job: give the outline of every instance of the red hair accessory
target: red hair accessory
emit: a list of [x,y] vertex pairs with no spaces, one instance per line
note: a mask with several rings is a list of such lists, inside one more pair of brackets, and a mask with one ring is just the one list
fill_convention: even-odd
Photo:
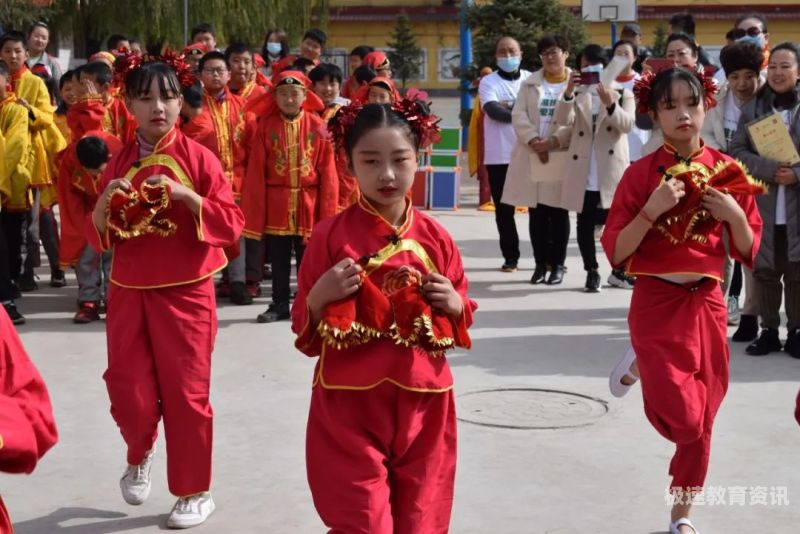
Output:
[[[311,89],[311,81],[302,72],[290,70],[286,70],[275,75],[272,80],[275,87],[282,85],[292,85],[300,87],[306,90],[306,96],[302,108],[305,111],[314,113],[319,112],[325,109],[323,101]],[[271,90],[264,94],[248,102],[245,106],[245,112],[251,112],[260,117],[271,115],[277,112],[278,108],[275,99],[275,91]]]
[[[419,141],[419,147],[424,148],[439,141],[441,137],[438,124],[441,119],[429,111],[429,104],[419,99],[404,98],[391,104],[392,110],[398,113],[406,120]],[[365,105],[360,102],[354,102],[341,108],[329,123],[328,128],[335,145],[340,148],[344,147],[347,132],[353,127],[358,115]]]
[[120,56],[114,64],[114,71],[116,80],[120,87],[124,87],[125,80],[130,73],[141,68],[144,64],[161,62],[166,64],[175,71],[179,82],[182,87],[190,87],[195,83],[196,79],[184,60],[184,55],[180,55],[171,50],[166,50],[160,55],[136,55],[128,51],[122,56]]
[[362,63],[370,67],[375,70],[381,70],[386,69],[390,67],[390,63],[388,57],[384,52],[379,51],[375,51],[367,54],[363,59]]
[[391,103],[393,104],[397,102],[401,99],[401,96],[393,82],[390,78],[379,76],[374,78],[369,82],[360,86],[353,95],[353,99],[360,102],[365,105],[368,103],[369,89],[374,86],[380,87],[390,92],[391,96]]
[[[635,82],[633,91],[635,96],[636,104],[636,113],[647,114],[650,110],[649,106],[654,82],[657,75],[664,70],[657,72],[649,71],[643,74],[640,79]],[[718,91],[718,87],[713,77],[704,70],[700,64],[696,70],[683,69],[695,75],[701,83],[704,90],[706,107],[710,109],[716,106],[716,101],[715,96]]]

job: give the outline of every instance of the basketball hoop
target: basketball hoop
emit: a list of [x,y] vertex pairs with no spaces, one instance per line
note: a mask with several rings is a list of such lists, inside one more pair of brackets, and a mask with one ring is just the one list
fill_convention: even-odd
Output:
[[582,18],[588,22],[633,22],[637,20],[637,0],[582,0]]

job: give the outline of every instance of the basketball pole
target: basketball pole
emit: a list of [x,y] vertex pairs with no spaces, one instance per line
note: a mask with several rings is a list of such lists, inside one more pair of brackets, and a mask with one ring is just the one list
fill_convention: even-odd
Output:
[[616,44],[617,40],[617,25],[616,21],[611,20],[611,45],[612,47]]
[[467,111],[471,111],[473,106],[472,97],[469,92],[470,88],[470,82],[466,80],[463,76],[470,68],[472,61],[472,53],[471,32],[467,22],[467,16],[473,0],[461,0],[460,11],[460,66],[462,77],[460,81],[461,87],[461,114],[461,125],[463,129],[463,145],[466,146],[468,135],[468,131],[469,119],[467,115]]

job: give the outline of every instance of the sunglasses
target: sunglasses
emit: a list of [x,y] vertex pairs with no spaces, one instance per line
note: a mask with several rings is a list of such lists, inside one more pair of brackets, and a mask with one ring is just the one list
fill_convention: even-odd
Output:
[[762,30],[758,27],[753,26],[746,30],[738,28],[733,31],[733,35],[735,39],[740,39],[746,36],[756,37],[762,34]]

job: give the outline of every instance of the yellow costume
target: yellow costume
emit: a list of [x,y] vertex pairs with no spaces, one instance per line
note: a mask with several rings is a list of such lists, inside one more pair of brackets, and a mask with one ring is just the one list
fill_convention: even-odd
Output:
[[30,142],[28,112],[24,107],[15,103],[17,96],[9,92],[5,98],[0,103],[0,132],[2,136],[2,147],[0,162],[0,198],[2,198],[2,209],[10,211],[23,211],[27,209],[29,204],[30,168],[31,146]]

